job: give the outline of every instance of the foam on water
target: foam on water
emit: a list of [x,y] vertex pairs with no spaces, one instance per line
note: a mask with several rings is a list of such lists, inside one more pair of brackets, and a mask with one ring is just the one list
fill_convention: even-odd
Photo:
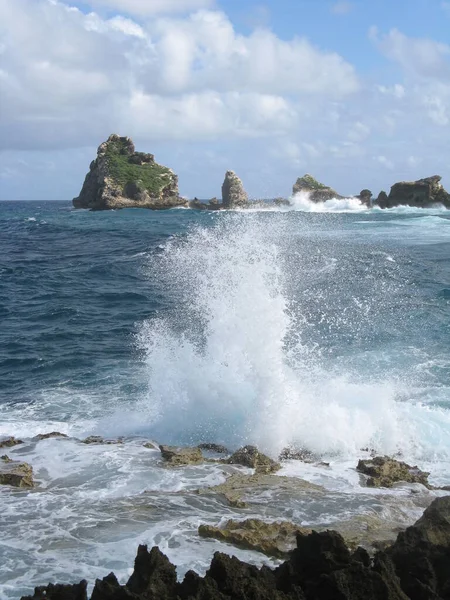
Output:
[[[435,452],[448,454],[450,447],[450,412],[397,400],[408,395],[408,387],[400,381],[388,381],[382,372],[367,377],[367,382],[353,376],[352,371],[335,374],[324,368],[318,349],[304,342],[301,319],[292,317],[291,302],[286,291],[289,273],[285,268],[285,254],[289,252],[289,236],[282,221],[268,223],[255,215],[230,214],[218,216],[214,227],[194,229],[187,237],[172,240],[160,258],[159,275],[164,274],[167,286],[177,290],[180,309],[174,310],[169,318],[149,320],[142,328],[138,341],[145,352],[149,375],[149,396],[140,410],[150,432],[160,439],[188,443],[213,440],[234,446],[251,442],[273,455],[289,444],[304,446],[319,453],[338,453],[344,456],[357,455],[363,446],[376,447],[378,451],[389,453],[400,451],[409,456],[431,455]],[[371,298],[366,298],[364,310],[369,311]]]

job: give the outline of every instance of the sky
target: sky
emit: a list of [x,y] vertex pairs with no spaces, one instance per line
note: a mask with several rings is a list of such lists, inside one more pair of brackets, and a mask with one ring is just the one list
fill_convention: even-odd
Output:
[[219,196],[225,171],[232,168],[241,178],[251,198],[288,197],[296,178],[308,172],[345,195],[357,194],[363,188],[388,191],[393,182],[440,174],[446,187],[450,189],[450,0],[0,0],[0,200],[70,199],[78,194],[98,145],[112,133],[132,137],[138,150],[153,153],[158,162],[172,168],[178,174],[181,195],[204,198]]

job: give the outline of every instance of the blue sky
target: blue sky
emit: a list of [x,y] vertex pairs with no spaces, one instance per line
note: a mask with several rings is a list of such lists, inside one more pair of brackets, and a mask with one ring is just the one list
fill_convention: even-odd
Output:
[[208,198],[219,194],[225,170],[233,169],[240,175],[251,197],[288,196],[296,178],[307,171],[344,194],[355,194],[367,186],[376,193],[397,181],[440,173],[450,189],[450,0],[280,0],[274,1],[208,0],[3,0],[0,4],[0,199],[69,199],[77,195],[97,147],[112,132],[131,136],[140,150],[154,153],[157,160],[178,172],[181,194]]

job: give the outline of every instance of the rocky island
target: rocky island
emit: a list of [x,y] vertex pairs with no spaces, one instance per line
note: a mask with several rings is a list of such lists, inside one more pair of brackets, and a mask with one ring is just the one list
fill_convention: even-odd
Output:
[[[195,198],[189,202],[178,194],[178,176],[169,168],[156,163],[153,154],[136,151],[132,139],[113,134],[99,146],[96,159],[92,162],[79,196],[73,199],[73,207],[95,210],[130,208],[167,209],[181,206],[199,210],[214,210],[259,207],[267,206],[267,201],[250,201],[241,179],[231,170],[227,171],[222,186],[222,202],[214,198],[207,202]],[[382,209],[403,206],[426,208],[441,205],[450,209],[450,194],[443,188],[439,174],[414,181],[396,183],[391,187],[389,195],[382,190],[375,200],[370,189],[364,189],[354,197],[367,207],[377,206]],[[334,199],[340,200],[346,198],[331,187],[319,181],[308,173],[297,179],[292,188],[292,197],[304,192],[311,202],[319,203]],[[277,205],[291,206],[292,202],[288,199],[279,198],[273,201]]]
[[122,137],[114,134],[98,147],[97,157],[91,164],[79,196],[73,199],[73,207],[96,210],[103,210],[134,207],[156,209],[164,209],[187,205],[186,200],[180,197],[178,191],[178,179],[172,170],[156,163],[153,155],[141,152],[136,152],[134,144],[129,137]]

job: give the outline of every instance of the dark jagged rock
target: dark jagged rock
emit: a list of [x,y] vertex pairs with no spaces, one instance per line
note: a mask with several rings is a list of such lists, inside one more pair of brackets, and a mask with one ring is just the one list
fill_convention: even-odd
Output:
[[437,204],[441,204],[450,209],[450,194],[445,190],[440,182],[442,178],[437,175],[409,182],[399,182],[394,184],[391,188],[389,196],[378,197],[378,203],[381,208],[389,208],[402,205],[423,208],[429,207]]
[[178,447],[174,446],[160,445],[159,447],[162,457],[167,464],[171,466],[196,465],[202,463],[204,460],[200,447],[195,447],[191,448],[187,447]]
[[237,450],[227,461],[230,464],[237,464],[256,469],[256,473],[269,473],[274,472],[280,469],[281,465],[259,451],[255,446],[247,445]]
[[80,195],[72,200],[75,208],[87,208],[95,210],[102,210],[135,207],[155,209],[163,209],[187,205],[187,201],[180,197],[178,191],[178,179],[171,169],[160,165],[155,162],[153,155],[135,151],[135,147],[131,139],[113,134],[107,140],[99,146],[96,159],[91,163],[89,172],[86,176]]
[[86,438],[82,440],[82,443],[89,445],[90,444],[102,444],[109,445],[116,444],[120,444],[124,443],[122,438],[114,439],[105,439],[101,436],[92,435],[94,436],[89,436]]
[[372,459],[362,460],[358,461],[357,470],[365,475],[369,476],[366,483],[368,487],[391,487],[396,482],[419,483],[428,488],[432,487],[428,482],[429,473],[423,472],[416,466],[411,466],[401,461],[386,456],[382,457],[379,456]]
[[0,458],[0,485],[7,485],[22,488],[29,488],[34,487],[33,472],[32,466],[25,462],[11,460],[7,455]]
[[83,580],[80,583],[71,585],[50,584],[45,587],[36,587],[33,596],[22,597],[22,600],[88,600],[87,591],[87,581]]
[[218,210],[224,207],[216,198],[212,198],[209,202],[204,202],[196,198],[189,202],[189,207],[193,209],[202,210]]
[[377,198],[376,203],[380,208],[387,208],[388,204],[388,197],[387,193],[383,190],[379,194]]
[[301,192],[305,192],[309,194],[309,199],[314,202],[323,202],[334,198],[339,199],[343,198],[343,196],[339,195],[334,189],[321,183],[309,174],[306,174],[302,177],[297,179],[297,180],[293,187],[293,195]]
[[423,515],[415,524],[399,534],[396,542],[386,551],[386,555],[393,562],[396,572],[400,578],[402,588],[411,600],[433,600],[450,598],[450,495],[436,500],[425,510]]
[[367,189],[363,189],[358,196],[362,204],[366,205],[367,207],[371,207],[372,205],[372,197],[373,195],[371,191]]
[[3,448],[8,448],[13,447],[17,445],[23,444],[23,441],[17,439],[13,436],[11,436],[7,438],[0,439],[0,449]]
[[222,187],[222,208],[229,209],[245,206],[248,202],[248,197],[241,180],[233,171],[227,171],[225,177]]
[[[139,546],[133,573],[126,585],[120,585],[113,573],[97,581],[92,596],[92,600],[449,600],[450,594],[450,496],[435,499],[416,524],[399,534],[396,542],[385,551],[376,553],[373,563],[365,550],[360,548],[351,553],[342,537],[335,531],[297,535],[295,548],[284,563],[275,569],[267,567],[258,568],[216,551],[204,578],[189,570],[182,582],[177,582],[175,568],[156,546],[149,552],[146,546]],[[51,586],[36,589],[35,596],[23,598],[23,600],[85,600],[86,581],[78,586]],[[54,590],[61,590],[60,595],[52,594]]]

